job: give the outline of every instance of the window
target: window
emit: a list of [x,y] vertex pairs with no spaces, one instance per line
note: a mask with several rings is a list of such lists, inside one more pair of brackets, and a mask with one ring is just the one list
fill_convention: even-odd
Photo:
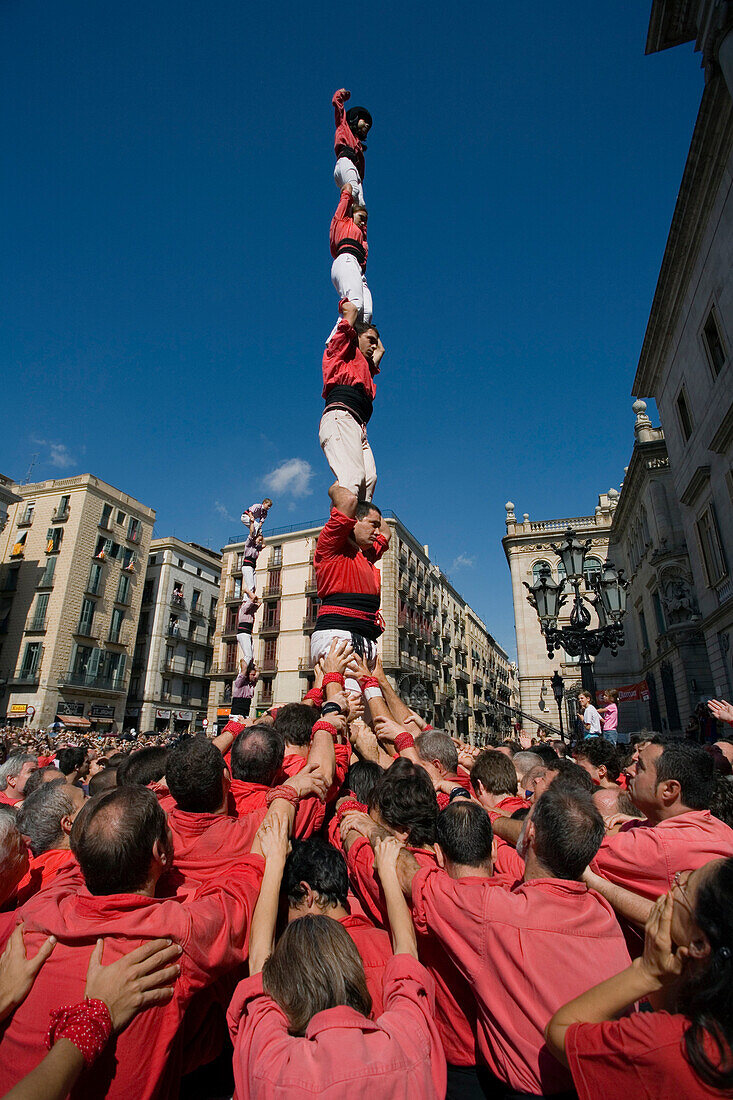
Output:
[[271,703],[273,698],[272,691],[272,680],[264,680],[260,682],[260,700],[264,703]]
[[639,610],[638,614],[640,630],[644,649],[648,650],[650,649],[650,645],[646,621],[644,610]]
[[106,652],[103,657],[102,677],[106,683],[115,688],[121,687],[124,678],[126,663],[126,655],[123,653]]
[[119,643],[124,617],[124,611],[119,608],[114,608],[112,612],[110,630],[109,641],[115,643]]
[[175,650],[175,646],[167,645],[165,653],[165,665],[167,669],[171,669],[173,666]]
[[171,689],[171,682],[169,678],[163,678],[162,683],[162,698],[169,698]]
[[94,650],[87,646],[76,646],[73,654],[71,670],[74,676],[79,677],[85,676],[90,666]]
[[130,685],[130,696],[136,699],[139,695],[140,687],[140,679],[137,675],[131,678]]
[[6,634],[8,630],[10,615],[12,607],[12,602],[4,602],[0,607],[0,634]]
[[199,609],[202,594],[200,590],[193,589],[191,603],[191,610],[195,611]]
[[233,598],[240,599],[242,595],[242,577],[233,577],[233,585],[232,594]]
[[272,547],[272,553],[270,563],[271,566],[276,567],[281,567],[283,559],[282,545],[276,545]]
[[52,527],[47,530],[47,539],[46,552],[47,554],[58,553],[63,539],[64,530],[63,527]]
[[277,639],[267,639],[264,644],[264,652],[263,667],[266,668],[272,669],[276,667],[276,659]]
[[727,357],[715,308],[713,307],[707,317],[702,333],[702,339],[710,366],[715,377],[719,375],[726,361]]
[[178,559],[178,568],[183,569],[184,567],[184,562],[182,559]]
[[716,584],[726,575],[727,571],[714,510],[712,502],[706,509],[696,524],[701,551],[707,576],[708,585],[712,586]]
[[535,583],[539,580],[541,575],[545,570],[549,571],[550,578],[552,575],[552,570],[548,562],[543,560],[540,560],[533,565],[532,571],[533,583]]
[[243,552],[238,552],[236,556],[236,560],[235,571],[241,571],[243,566],[243,556],[244,558]]
[[140,536],[141,526],[140,521],[131,516],[128,524],[127,535],[128,540],[136,543],[140,541]]
[[3,591],[8,592],[15,592],[17,588],[19,568],[11,568],[6,571],[3,586]]
[[184,593],[182,582],[174,582],[171,600],[176,606],[183,607],[185,606]]
[[168,633],[173,637],[178,637],[180,633],[180,627],[178,617],[172,614],[169,618],[169,622]]
[[97,541],[94,556],[99,560],[117,560],[120,556],[120,545],[107,538],[100,536]]
[[590,589],[599,580],[602,573],[602,563],[596,558],[590,557],[585,560],[583,569],[586,586]]
[[136,563],[137,557],[136,553],[128,549],[124,549],[122,568],[128,572],[132,572]]
[[138,625],[138,633],[142,636],[147,635],[149,631],[149,612],[145,612],[140,615]]
[[263,621],[263,628],[271,628],[278,625],[279,621],[279,605],[277,601],[265,602]]
[[194,659],[194,655],[193,651],[187,650],[186,654],[185,663],[185,669],[186,673],[191,673]]
[[119,578],[116,600],[117,603],[125,604],[129,604],[130,600],[130,595],[131,583],[129,577],[123,574]]
[[63,495],[60,500],[53,518],[58,521],[66,519],[70,512],[70,495]]
[[271,590],[271,594],[279,594],[281,587],[281,569],[270,569],[268,572],[268,576],[267,587]]
[[217,610],[218,602],[217,598],[213,597],[210,600],[210,607],[209,614],[211,618],[215,618]]
[[33,523],[33,518],[36,505],[34,503],[29,502],[23,511],[18,521],[18,526],[29,526]]
[[99,526],[104,529],[109,529],[112,512],[112,504],[104,504],[100,521]]
[[181,696],[183,702],[188,702],[190,695],[190,686],[191,686],[189,681],[182,681]]
[[690,408],[686,391],[684,385],[677,396],[676,403],[678,418],[681,431],[685,442],[689,440],[693,431],[693,423]]
[[142,598],[142,603],[145,604],[152,601],[153,593],[154,579],[148,578],[144,584]]
[[666,624],[660,597],[658,592],[654,592],[652,595],[652,601],[658,633],[661,635],[666,633]]
[[229,672],[238,671],[238,646],[236,642],[232,643],[227,643],[225,651],[225,671]]
[[[87,592],[95,596],[100,595],[103,576],[103,569],[101,564],[97,561],[92,561],[90,568],[90,572],[87,587]],[[54,561],[55,559],[50,559]]]
[[92,599],[84,598],[82,605],[78,629],[77,633],[84,636],[92,636],[93,622],[96,604]]
[[34,676],[38,670],[41,654],[41,642],[31,642],[26,644],[20,674],[21,678],[29,678]]
[[34,613],[29,629],[32,630],[44,630],[49,597],[49,593],[40,593],[36,598]]
[[20,536],[14,544],[11,553],[11,557],[20,558],[24,556],[24,553],[27,536],[27,531]]
[[54,557],[49,557],[46,561],[44,571],[41,577],[38,587],[41,588],[52,587],[57,559]]
[[118,510],[117,515],[116,521],[118,525],[123,525],[125,521],[126,517],[126,513],[122,510]]

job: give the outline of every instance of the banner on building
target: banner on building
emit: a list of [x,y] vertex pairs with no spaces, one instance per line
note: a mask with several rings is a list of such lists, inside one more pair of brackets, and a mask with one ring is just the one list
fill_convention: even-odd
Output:
[[182,710],[180,711],[174,711],[173,716],[175,720],[189,722],[193,719],[193,712],[189,710]]
[[618,702],[639,701],[648,701],[650,697],[649,689],[646,680],[640,682],[618,688]]
[[163,719],[168,720],[171,716],[171,710],[157,709],[155,713],[157,719]]

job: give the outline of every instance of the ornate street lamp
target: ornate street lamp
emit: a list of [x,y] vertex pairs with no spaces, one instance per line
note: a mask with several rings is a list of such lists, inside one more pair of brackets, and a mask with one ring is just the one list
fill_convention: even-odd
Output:
[[[527,599],[537,612],[541,630],[545,638],[549,659],[553,658],[555,649],[561,648],[569,655],[579,658],[582,685],[595,699],[595,686],[591,661],[605,645],[614,657],[624,642],[622,621],[626,611],[628,582],[623,575],[623,570],[616,570],[612,562],[605,561],[602,573],[591,581],[586,578],[586,591],[589,587],[594,595],[581,594],[586,556],[591,546],[590,539],[583,542],[576,537],[576,532],[569,528],[561,546],[552,545],[552,549],[562,561],[566,576],[564,582],[554,583],[547,565],[540,569],[532,587],[524,582],[529,594]],[[568,586],[575,590],[569,625],[557,628],[558,613],[569,596],[562,590]],[[592,618],[588,605],[595,609],[599,622],[598,628],[590,629]]]
[[562,702],[564,694],[564,684],[562,678],[557,670],[553,674],[551,681],[551,686],[558,710],[561,740],[564,740],[564,731],[562,709]]

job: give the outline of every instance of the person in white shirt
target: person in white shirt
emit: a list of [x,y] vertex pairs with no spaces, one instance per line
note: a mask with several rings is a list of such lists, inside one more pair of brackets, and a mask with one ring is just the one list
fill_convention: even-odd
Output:
[[578,697],[580,706],[583,708],[583,721],[586,731],[586,737],[602,735],[601,722],[600,714],[592,702],[592,698],[589,692],[585,691],[581,691]]

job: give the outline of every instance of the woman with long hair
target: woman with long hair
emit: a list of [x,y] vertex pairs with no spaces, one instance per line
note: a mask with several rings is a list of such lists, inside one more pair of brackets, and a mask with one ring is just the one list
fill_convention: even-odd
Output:
[[[391,1100],[442,1100],[446,1090],[446,1061],[434,1022],[434,980],[418,961],[414,926],[395,875],[387,876],[385,884],[395,954],[387,964],[384,976],[384,1013],[376,1020],[369,1019],[371,1004],[362,963],[352,939],[338,921],[325,916],[305,916],[290,922],[273,949],[280,887],[288,846],[287,828],[280,818],[273,818],[258,834],[265,859],[265,872],[250,931],[250,977],[238,985],[227,1015],[234,1046],[235,1098],[294,1100],[318,1095],[323,1100],[372,1100],[376,1096],[389,1096]],[[378,842],[375,860],[377,868],[395,864],[401,845],[392,838]]]
[[[733,1095],[733,858],[712,861],[697,870],[678,872],[671,891],[657,900],[646,923],[644,953],[623,972],[603,982],[559,1009],[546,1029],[548,1047],[559,1060],[570,1067],[580,1100],[602,1097],[606,1100],[659,1100],[670,1097],[699,1100]],[[669,1006],[669,1011],[620,1013],[651,996]]]

